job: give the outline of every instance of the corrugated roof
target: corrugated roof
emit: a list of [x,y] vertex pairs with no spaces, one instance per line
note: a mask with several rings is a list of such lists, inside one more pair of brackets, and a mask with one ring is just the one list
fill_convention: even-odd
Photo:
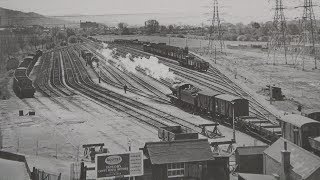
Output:
[[281,152],[284,148],[284,142],[287,142],[287,150],[291,152],[290,159],[290,163],[293,171],[299,175],[304,179],[308,178],[313,172],[320,169],[320,157],[319,157],[308,151],[283,138],[280,138],[268,148],[264,151],[264,155],[265,154],[273,159],[279,163],[281,163]]
[[320,126],[320,122],[314,120],[310,118],[297,114],[288,114],[290,115],[285,115],[281,117],[280,121],[283,121],[291,124],[297,127],[301,127],[306,124],[313,123],[319,124]]
[[228,101],[232,101],[240,99],[242,99],[242,98],[227,94],[221,94],[223,95],[219,95],[215,97],[217,98]]
[[276,178],[274,176],[270,175],[255,174],[239,173],[238,175],[244,179],[247,180],[276,180]]
[[237,147],[236,151],[240,154],[238,155],[250,155],[263,154],[263,151],[267,148],[269,147],[267,146],[246,146],[244,147]]
[[207,139],[198,139],[196,140],[186,140],[166,142],[150,142],[146,143],[145,147],[146,147],[152,164],[166,164],[170,163],[189,162],[205,161],[209,160],[213,160],[215,159],[210,147]]
[[213,96],[215,96],[221,94],[220,92],[211,90],[202,90],[197,93],[199,94],[212,97]]

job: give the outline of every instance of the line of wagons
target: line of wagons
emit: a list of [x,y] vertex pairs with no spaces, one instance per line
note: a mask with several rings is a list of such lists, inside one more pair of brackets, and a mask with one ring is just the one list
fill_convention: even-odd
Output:
[[18,68],[15,70],[14,74],[13,89],[18,98],[30,98],[34,96],[35,90],[34,85],[33,87],[32,81],[29,77],[30,74],[35,64],[39,58],[44,53],[40,50],[37,50],[35,54],[28,54],[28,56],[24,58],[22,62],[20,63]]
[[188,47],[182,48],[168,45],[165,43],[154,43],[142,41],[137,40],[137,39],[134,40],[116,39],[113,42],[113,43],[127,46],[131,46],[149,53],[168,58],[172,59],[178,62],[180,66],[195,70],[202,72],[206,72],[209,68],[209,63],[189,53],[189,51]]
[[249,115],[249,101],[244,98],[238,97],[228,94],[224,94],[211,90],[209,91],[205,90],[201,90],[188,83],[180,83],[174,85],[170,88],[172,92],[169,96],[173,104],[187,108],[195,113],[209,115],[215,120],[225,124],[229,124],[232,125],[234,116],[235,122],[240,129],[257,136],[268,142],[274,142],[281,136],[306,149],[312,152],[317,145],[320,153],[320,122],[304,116],[296,114],[285,115],[278,120],[280,125],[274,124],[267,120],[263,120]]

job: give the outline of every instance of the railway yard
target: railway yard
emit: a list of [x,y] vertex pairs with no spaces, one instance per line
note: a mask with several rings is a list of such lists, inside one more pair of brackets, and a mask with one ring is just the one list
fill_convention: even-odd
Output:
[[[3,137],[3,150],[25,154],[30,165],[39,166],[48,172],[57,173],[62,173],[62,179],[70,179],[70,163],[83,160],[88,166],[92,165],[84,152],[84,145],[103,143],[108,153],[115,153],[141,150],[147,142],[158,142],[160,137],[158,130],[166,127],[179,126],[189,133],[194,132],[198,134],[200,139],[207,139],[214,154],[230,157],[229,162],[231,173],[237,168],[234,152],[237,147],[259,147],[272,144],[284,135],[283,128],[287,122],[282,120],[284,112],[293,112],[292,106],[283,101],[275,101],[271,106],[266,96],[256,93],[257,89],[265,85],[255,86],[259,81],[259,77],[254,79],[249,77],[251,72],[244,67],[246,62],[237,61],[240,65],[237,79],[233,78],[234,74],[231,69],[235,66],[230,59],[220,59],[217,65],[208,57],[195,48],[191,47],[184,57],[188,62],[183,64],[173,57],[165,45],[147,45],[143,42],[128,40],[118,40],[108,41],[101,37],[88,39],[81,36],[81,42],[45,51],[36,62],[28,76],[32,81],[36,91],[33,98],[19,98],[13,88],[16,80],[10,80],[8,86],[12,97],[8,100],[1,100],[1,133]],[[240,56],[241,51],[232,50],[232,57]],[[320,130],[315,130],[313,135],[320,136]],[[311,148],[303,143],[302,147],[306,149]],[[197,65],[197,63],[209,64],[207,66]],[[162,56],[163,52],[167,52],[167,56]],[[205,100],[201,99],[200,95],[204,96]],[[200,67],[205,69],[192,69]],[[91,54],[89,59],[86,54]],[[314,127],[319,126],[317,122]]]

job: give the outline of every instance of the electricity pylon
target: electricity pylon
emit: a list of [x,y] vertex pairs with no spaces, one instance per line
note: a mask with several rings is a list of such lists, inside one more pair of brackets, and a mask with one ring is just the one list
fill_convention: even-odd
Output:
[[222,53],[224,49],[223,32],[222,28],[221,27],[221,23],[219,13],[219,9],[218,0],[214,0],[213,3],[213,16],[210,29],[209,30],[209,36],[208,53],[212,54],[213,52],[215,56],[216,59],[216,56],[217,50],[221,52]]
[[304,9],[302,18],[300,23],[302,31],[300,36],[299,45],[298,43],[299,51],[298,55],[302,55],[303,60],[303,70],[304,68],[304,60],[306,55],[309,55],[314,56],[314,64],[315,64],[314,68],[317,69],[317,61],[315,44],[316,42],[316,22],[314,13],[313,8],[313,1],[311,0],[304,0],[304,6],[299,6]]
[[288,63],[287,58],[287,30],[286,19],[284,13],[283,1],[281,0],[276,0],[275,9],[275,13],[273,21],[273,26],[272,35],[269,41],[268,46],[268,57],[270,57],[270,54],[273,53],[273,63],[275,66],[276,62],[276,52],[279,51],[284,50],[285,62],[286,65]]

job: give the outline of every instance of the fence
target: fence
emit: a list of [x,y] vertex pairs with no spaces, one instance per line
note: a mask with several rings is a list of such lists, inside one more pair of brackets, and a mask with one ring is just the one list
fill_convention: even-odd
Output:
[[33,170],[32,174],[31,172],[32,180],[61,180],[61,172],[59,175],[53,174],[48,173],[42,170],[38,169],[34,167]]

